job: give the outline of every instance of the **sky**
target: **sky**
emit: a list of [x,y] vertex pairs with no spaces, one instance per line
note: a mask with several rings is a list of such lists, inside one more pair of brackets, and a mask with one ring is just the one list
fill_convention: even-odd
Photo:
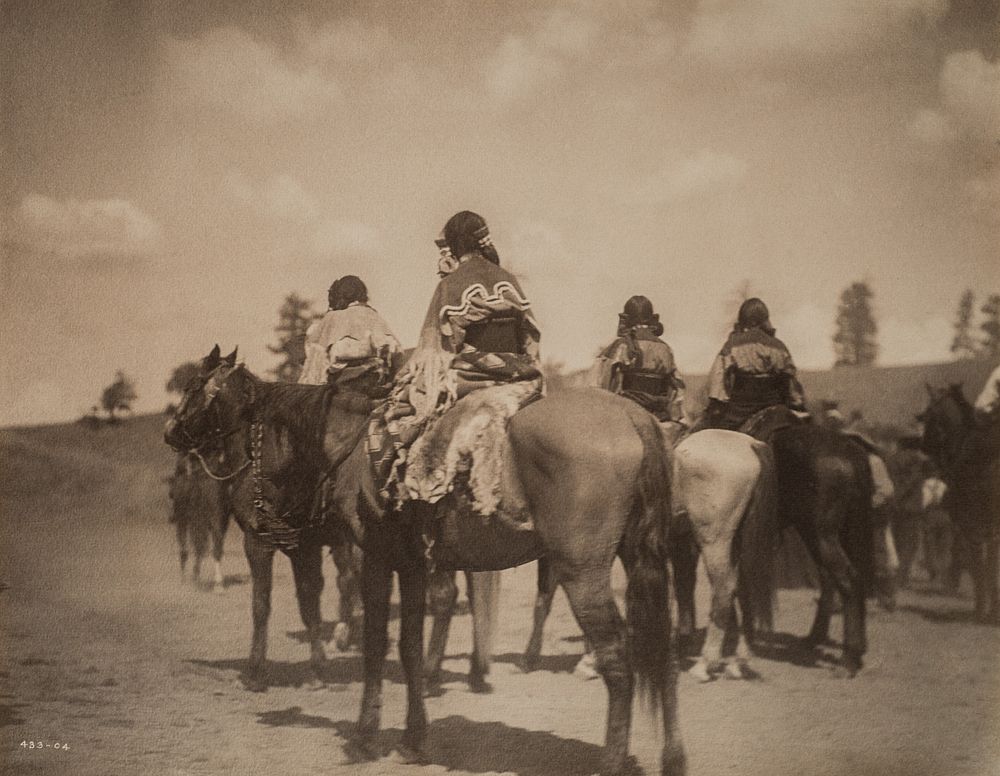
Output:
[[614,336],[618,312],[633,293],[653,300],[683,373],[705,373],[724,338],[742,293],[761,296],[801,368],[827,368],[838,295],[852,281],[865,280],[873,289],[883,365],[946,360],[960,293],[1000,293],[1000,2],[981,0],[690,0],[658,3],[641,0],[286,2],[109,0],[9,0],[0,7],[0,247],[0,424],[62,421],[85,413],[120,368],[137,382],[137,411],[160,411],[169,400],[164,386],[175,365],[204,356],[216,341],[261,374],[275,363],[268,351],[282,298],[293,290],[325,309],[326,288],[341,274],[358,274],[404,346],[413,344],[436,280],[436,235],[453,212],[471,208],[486,217],[503,263],[520,277],[541,325],[543,358],[581,368]]

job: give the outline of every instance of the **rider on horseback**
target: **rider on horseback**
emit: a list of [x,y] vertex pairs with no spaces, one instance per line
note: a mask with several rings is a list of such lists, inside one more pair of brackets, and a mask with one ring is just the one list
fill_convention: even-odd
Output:
[[328,383],[369,393],[382,391],[398,368],[401,357],[401,349],[398,341],[383,319],[368,303],[368,293],[365,285],[357,276],[348,275],[336,280],[328,291],[329,310],[320,320],[315,322],[307,329],[305,341],[306,359],[298,382],[302,384],[323,384]]
[[672,350],[660,337],[663,332],[663,326],[650,301],[644,296],[633,296],[625,304],[623,312],[619,314],[618,338],[600,354],[593,372],[592,384],[631,399],[650,412],[660,421],[683,422],[684,383],[677,372]]
[[737,430],[751,417],[760,411],[771,406],[784,405],[795,411],[804,411],[804,396],[791,355],[784,343],[774,336],[775,330],[769,319],[769,310],[759,298],[750,298],[741,305],[735,326],[713,364],[709,376],[709,403],[701,426]]
[[[438,268],[441,279],[432,297],[416,348],[396,382],[385,415],[394,449],[388,450],[386,437],[371,440],[380,448],[375,465],[384,479],[394,467],[396,481],[401,481],[400,464],[407,460],[407,448],[457,401],[475,390],[505,385],[520,386],[503,401],[505,415],[540,395],[539,330],[528,301],[514,275],[499,266],[499,257],[483,217],[464,210],[450,218],[436,242],[441,252]],[[422,473],[410,464],[405,488],[411,495],[440,490],[441,482],[422,487]],[[422,462],[430,459],[437,450],[422,450]],[[397,487],[386,487],[402,499],[407,498]]]

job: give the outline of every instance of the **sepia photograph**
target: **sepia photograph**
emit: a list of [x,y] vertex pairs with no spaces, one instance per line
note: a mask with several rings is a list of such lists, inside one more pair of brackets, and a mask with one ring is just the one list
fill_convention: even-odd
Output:
[[53,776],[1000,776],[1000,0],[0,0],[0,775]]

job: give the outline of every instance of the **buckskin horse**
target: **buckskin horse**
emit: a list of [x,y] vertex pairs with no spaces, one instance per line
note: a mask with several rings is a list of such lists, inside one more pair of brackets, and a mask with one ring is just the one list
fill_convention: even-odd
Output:
[[923,423],[922,450],[938,464],[948,488],[945,497],[945,507],[964,538],[968,549],[968,565],[974,588],[974,615],[977,621],[1000,624],[1000,593],[998,589],[1000,570],[1000,439],[1000,428],[981,428],[976,422],[973,408],[964,395],[960,384],[953,384],[943,389],[935,389],[928,385],[929,404],[918,417]]
[[[744,678],[747,674],[749,623],[738,632],[734,601],[739,580],[745,610],[763,612],[771,607],[773,555],[778,533],[773,462],[769,447],[744,434],[725,430],[707,429],[683,438],[674,450],[672,488],[674,521],[671,530],[670,555],[678,607],[678,639],[683,646],[693,642],[695,623],[695,584],[699,554],[704,558],[712,591],[708,630],[701,655],[689,672],[700,681],[707,681],[721,665],[729,678]],[[557,587],[543,558],[539,563],[533,630],[521,661],[525,671],[534,670],[539,661],[543,629]],[[723,657],[723,646],[728,637],[737,640],[735,654]]]
[[339,619],[334,630],[334,641],[341,651],[359,640],[361,625],[358,584],[360,560],[343,521],[325,518],[308,525],[324,476],[321,465],[310,460],[304,468],[295,457],[299,446],[315,448],[312,416],[324,408],[328,392],[325,387],[267,383],[258,380],[243,387],[254,394],[255,416],[245,404],[214,395],[220,390],[219,375],[236,369],[236,351],[221,359],[218,345],[202,360],[200,374],[189,384],[174,416],[167,423],[164,440],[173,448],[186,452],[206,449],[221,450],[224,464],[212,472],[215,479],[226,488],[230,510],[243,531],[244,548],[251,574],[253,627],[250,655],[242,680],[249,690],[262,691],[267,688],[266,652],[272,583],[272,565],[277,546],[271,539],[255,501],[261,478],[275,487],[282,507],[296,513],[292,522],[306,526],[296,537],[297,542],[283,550],[291,562],[299,609],[310,646],[311,683],[320,683],[325,656],[321,635],[320,595],[324,586],[321,567],[323,546],[329,546],[337,568],[340,597]]
[[[662,719],[664,740],[660,766],[663,774],[684,774],[686,763],[678,725],[676,691],[677,661],[672,639],[666,562],[670,509],[669,458],[655,419],[629,401],[595,389],[571,391],[536,401],[515,414],[508,427],[509,461],[503,503],[523,505],[525,519],[515,528],[509,520],[487,519],[473,513],[458,489],[435,505],[412,501],[400,512],[391,512],[379,503],[364,438],[372,402],[325,387],[322,400],[298,408],[289,418],[280,451],[292,463],[333,478],[334,509],[348,520],[364,553],[361,582],[364,605],[364,687],[357,733],[345,749],[355,759],[377,759],[376,736],[380,726],[381,696],[393,571],[399,576],[401,622],[399,648],[407,685],[406,727],[399,750],[407,761],[424,762],[427,731],[422,664],[428,557],[441,569],[500,570],[547,556],[581,627],[593,647],[609,696],[605,744],[600,765],[601,774],[619,774],[627,769],[632,699],[636,687]],[[227,428],[253,414],[262,397],[279,389],[292,395],[310,386],[271,386],[255,378],[242,366],[225,359],[212,370],[195,400],[197,411],[178,416],[173,438],[195,435],[194,426]],[[628,576],[625,621],[618,613],[610,584],[614,557],[621,557]]]

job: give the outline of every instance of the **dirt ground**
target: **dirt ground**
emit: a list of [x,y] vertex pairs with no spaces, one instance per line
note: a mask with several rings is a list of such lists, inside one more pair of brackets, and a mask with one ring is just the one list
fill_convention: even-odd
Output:
[[[516,774],[528,776],[593,773],[603,735],[606,695],[600,681],[583,682],[570,672],[583,646],[563,595],[558,595],[547,633],[542,669],[526,676],[515,661],[527,640],[535,579],[534,565],[505,572],[492,695],[471,694],[464,683],[470,639],[469,616],[464,609],[453,625],[444,696],[428,700],[430,766],[402,765],[390,755],[363,767],[346,763],[341,747],[352,731],[360,701],[361,656],[330,650],[324,689],[306,689],[306,653],[287,560],[277,560],[270,635],[271,687],[265,694],[249,693],[237,681],[250,644],[249,587],[238,528],[231,528],[224,565],[227,585],[218,595],[181,582],[160,480],[141,472],[126,482],[113,480],[99,500],[54,488],[51,497],[4,499],[0,577],[9,587],[0,594],[0,769],[3,773],[111,776],[121,774],[324,774]],[[968,600],[917,591],[902,593],[898,610],[891,614],[872,607],[866,668],[853,681],[839,677],[831,661],[796,650],[789,636],[752,663],[761,679],[747,682],[720,680],[703,686],[682,674],[679,688],[681,721],[692,775],[1000,774],[1000,630],[971,623]],[[381,744],[387,752],[402,733],[405,690],[394,651],[388,665]],[[781,591],[776,625],[783,634],[805,634],[812,615],[813,591]],[[655,730],[638,708],[631,749],[647,773],[654,773],[659,749]],[[325,617],[336,611],[332,563],[326,561]]]

